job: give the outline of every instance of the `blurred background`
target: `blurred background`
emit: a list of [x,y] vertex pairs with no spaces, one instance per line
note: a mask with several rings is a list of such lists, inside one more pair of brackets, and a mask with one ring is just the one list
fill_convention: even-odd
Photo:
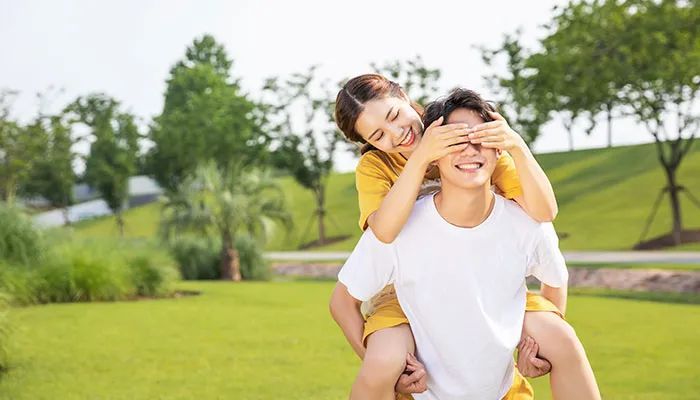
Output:
[[[696,399],[700,390],[697,350],[700,315],[700,153],[700,5],[697,1],[583,1],[399,2],[50,1],[0,2],[0,206],[0,398],[15,399],[337,399],[346,398],[359,363],[326,309],[339,267],[361,234],[354,174],[360,148],[344,139],[331,119],[339,86],[356,75],[377,71],[400,83],[414,101],[425,104],[456,87],[472,88],[496,103],[513,128],[523,136],[553,183],[560,209],[555,224],[571,272],[569,319],[586,347],[605,399]],[[551,399],[547,377],[534,380],[537,398]]]

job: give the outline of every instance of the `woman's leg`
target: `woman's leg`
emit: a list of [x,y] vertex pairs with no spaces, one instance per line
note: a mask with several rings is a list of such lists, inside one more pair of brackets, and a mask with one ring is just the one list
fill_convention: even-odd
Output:
[[396,326],[379,330],[371,334],[367,339],[367,347],[360,371],[353,385],[350,397],[351,400],[395,400],[394,388],[398,379],[405,369],[407,354],[415,351],[415,342],[408,324],[403,324]]
[[584,349],[573,328],[556,313],[543,311],[529,311],[525,313],[524,333],[534,339],[539,346],[539,355],[551,362],[550,383],[554,400],[597,400],[601,398],[599,390],[590,364]]

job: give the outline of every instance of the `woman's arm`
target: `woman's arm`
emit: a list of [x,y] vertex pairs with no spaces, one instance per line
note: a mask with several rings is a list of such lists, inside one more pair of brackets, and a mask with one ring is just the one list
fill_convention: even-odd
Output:
[[416,157],[410,157],[400,175],[383,200],[379,208],[368,217],[367,222],[375,235],[379,240],[385,243],[391,243],[396,238],[408,219],[410,215],[425,175],[428,164]]
[[346,287],[339,281],[336,285],[332,294],[329,306],[331,314],[336,322],[340,327],[349,343],[360,359],[363,359],[366,350],[362,339],[364,330],[364,320],[360,310],[361,303],[350,295]]
[[513,198],[531,217],[539,222],[548,222],[553,221],[558,212],[558,208],[555,195],[551,184],[545,173],[523,140],[522,145],[509,150],[515,164],[517,173],[522,186],[522,195]]
[[[507,122],[500,114],[493,112],[488,112],[494,120],[477,125],[470,129],[469,138],[472,143],[479,144],[487,148],[493,148],[508,152],[512,157],[522,190],[522,194],[512,197],[531,217],[539,222],[550,222],[557,216],[558,209],[554,192],[551,183],[521,136],[510,127]],[[505,192],[504,188],[499,188]]]

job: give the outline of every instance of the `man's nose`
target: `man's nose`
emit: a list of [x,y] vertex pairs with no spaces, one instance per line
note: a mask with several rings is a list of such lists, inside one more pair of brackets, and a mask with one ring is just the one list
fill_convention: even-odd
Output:
[[462,151],[461,153],[464,155],[468,155],[470,156],[479,154],[480,150],[480,145],[476,144],[474,144],[470,142]]

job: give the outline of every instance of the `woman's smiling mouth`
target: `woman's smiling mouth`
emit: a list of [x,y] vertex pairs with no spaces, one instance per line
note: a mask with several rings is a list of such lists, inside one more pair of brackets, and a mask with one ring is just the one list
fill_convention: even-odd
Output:
[[415,139],[415,134],[412,127],[411,127],[406,135],[403,140],[399,143],[397,147],[406,147],[410,146],[414,143]]

